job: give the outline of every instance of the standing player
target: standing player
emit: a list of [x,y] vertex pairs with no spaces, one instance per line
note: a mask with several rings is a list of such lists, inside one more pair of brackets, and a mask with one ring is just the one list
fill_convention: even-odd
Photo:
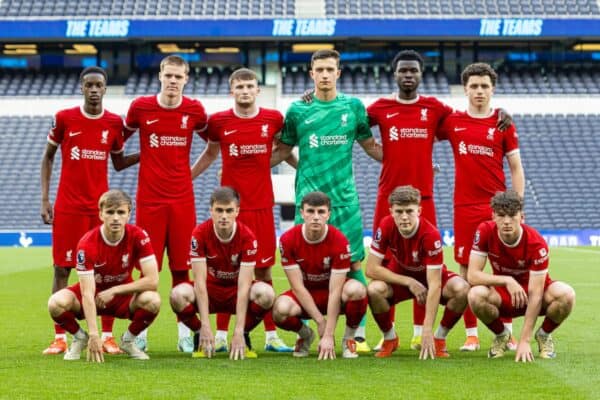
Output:
[[297,357],[307,357],[315,334],[308,325],[303,324],[301,319],[311,318],[317,323],[319,336],[319,359],[335,359],[334,335],[338,317],[340,313],[346,314],[346,327],[342,344],[342,357],[347,358],[358,358],[354,336],[367,308],[366,287],[355,279],[350,279],[346,276],[350,269],[350,247],[347,240],[339,230],[327,223],[331,214],[331,202],[328,196],[321,192],[310,192],[303,197],[300,204],[300,212],[304,222],[292,228],[283,234],[280,239],[281,262],[291,286],[290,290],[279,296],[274,305],[273,310],[274,319],[278,326],[284,329],[297,332],[298,338],[293,355]]
[[[469,103],[467,112],[455,112],[445,119],[440,130],[440,137],[449,140],[453,150],[455,163],[454,218],[454,229],[455,241],[454,254],[456,262],[460,265],[461,275],[466,278],[470,252],[474,234],[479,224],[491,218],[490,198],[498,191],[506,190],[505,177],[503,169],[503,161],[506,156],[511,176],[512,188],[523,198],[525,181],[518,144],[517,132],[513,124],[505,132],[497,129],[498,110],[492,109],[490,104],[497,78],[495,71],[486,63],[475,63],[466,67],[461,77],[464,88]],[[465,313],[465,322],[468,338],[461,351],[473,351],[479,349],[476,318],[468,307]]]
[[[236,360],[240,358],[256,358],[256,353],[252,350],[249,339],[249,332],[262,320],[273,304],[274,294],[272,287],[263,282],[252,282],[258,249],[255,237],[249,228],[236,220],[240,209],[240,199],[238,193],[228,186],[217,189],[211,196],[210,205],[211,218],[194,229],[191,238],[191,257],[194,282],[181,283],[173,288],[170,297],[172,309],[185,324],[195,333],[196,357],[212,357],[215,350],[215,341],[210,327],[209,314],[218,312],[237,315],[231,345],[230,358]],[[201,314],[198,320],[197,313]]]
[[[138,180],[136,224],[148,231],[161,269],[165,247],[168,254],[173,287],[183,282],[189,281],[189,239],[196,220],[193,187],[191,177],[189,156],[194,131],[203,131],[206,127],[207,116],[201,102],[183,96],[183,89],[188,80],[189,64],[179,56],[173,55],[164,58],[160,65],[159,79],[161,83],[160,94],[137,98],[131,104],[126,118],[127,138],[138,128],[140,143],[140,167]],[[188,352],[193,352],[193,343],[189,331],[184,324],[178,323],[179,333],[178,350]],[[145,331],[140,337],[140,346],[145,349]]]
[[[420,191],[421,197],[422,216],[437,227],[433,190],[434,172],[432,168],[433,143],[436,139],[440,124],[454,110],[434,97],[419,95],[418,88],[422,79],[424,61],[420,54],[413,50],[405,50],[396,54],[392,62],[395,80],[398,87],[398,92],[377,100],[367,108],[370,124],[379,126],[383,151],[383,158],[373,222],[373,232],[375,232],[381,220],[389,214],[388,197],[397,186],[412,185]],[[414,330],[410,348],[419,350],[425,309],[413,299],[413,318]],[[504,117],[497,121],[498,129],[502,131],[509,127],[512,122],[511,118],[504,113]]]
[[[359,99],[337,92],[336,84],[341,72],[339,68],[339,53],[334,50],[319,50],[312,55],[310,73],[315,85],[313,101],[309,103],[301,100],[293,103],[287,112],[280,146],[274,151],[272,165],[276,164],[287,157],[295,145],[299,145],[299,156],[295,184],[296,208],[296,223],[301,223],[300,202],[307,193],[315,191],[322,191],[328,195],[332,202],[330,223],[340,229],[350,242],[352,267],[348,277],[356,279],[366,286],[366,279],[361,268],[361,262],[364,258],[363,227],[353,172],[352,151],[354,140],[358,142],[368,155],[378,161],[382,159],[381,146],[374,140],[369,126],[365,108]],[[356,337],[360,352],[370,350],[365,340],[364,321],[362,321]]]
[[[487,221],[480,224],[475,234],[469,262],[468,279],[473,286],[469,293],[469,303],[473,311],[496,335],[488,354],[489,358],[498,358],[504,355],[511,334],[503,325],[499,317],[511,317],[524,316],[524,321],[514,361],[534,361],[530,343],[538,314],[546,317],[535,335],[541,358],[554,358],[556,354],[551,334],[570,314],[575,302],[575,291],[565,283],[552,280],[548,273],[549,257],[547,244],[543,238],[535,229],[523,224],[523,206],[522,197],[515,191],[510,190],[495,194],[491,201],[493,213],[492,221]],[[492,274],[483,271],[488,257],[492,268]]]
[[[158,267],[148,235],[139,227],[127,224],[129,219],[132,205],[131,198],[121,190],[111,190],[101,196],[99,202],[99,214],[102,224],[84,235],[77,246],[77,270],[79,282],[53,294],[49,300],[48,305],[50,314],[56,323],[74,336],[73,342],[68,352],[64,355],[64,360],[78,360],[83,350],[88,347],[87,360],[94,362],[104,362],[103,350],[96,323],[97,314],[132,320],[122,337],[121,349],[135,359],[145,360],[150,357],[135,346],[135,337],[152,323],[160,310],[160,298],[158,292]],[[138,263],[143,276],[135,282],[132,277],[132,270]],[[86,318],[88,333],[82,330],[76,320]]]
[[[84,105],[59,111],[55,116],[52,127],[48,135],[48,143],[41,164],[41,216],[45,224],[52,224],[53,256],[54,272],[52,294],[67,287],[70,271],[75,265],[75,249],[80,238],[88,231],[102,223],[98,218],[97,202],[101,194],[108,190],[107,162],[110,154],[114,168],[119,171],[139,161],[139,154],[123,156],[123,141],[122,137],[123,125],[121,117],[103,108],[103,97],[106,92],[107,73],[99,67],[88,67],[81,72],[80,77],[81,90],[84,98]],[[110,354],[117,354],[121,352],[113,339],[112,330],[114,318],[105,315],[102,319],[102,336],[104,350]],[[48,198],[53,165],[58,146],[61,147],[62,162],[60,179],[54,207]],[[55,324],[55,339],[43,353],[48,355],[64,353],[67,349],[66,332]]]
[[[379,357],[390,357],[398,346],[398,339],[390,318],[390,306],[402,301],[413,298],[426,308],[426,312],[423,326],[420,359],[440,357],[449,357],[446,347],[446,337],[449,331],[460,318],[467,304],[467,295],[469,287],[466,281],[456,274],[447,270],[443,262],[443,251],[441,238],[438,230],[425,218],[421,217],[420,192],[412,186],[400,186],[389,195],[390,215],[382,219],[375,233],[367,263],[367,276],[373,279],[368,286],[369,301],[374,318],[384,335],[384,340],[380,350],[374,356]],[[439,327],[434,336],[433,327],[439,303],[447,305]],[[392,256],[387,266],[381,264],[388,251]]]
[[[258,107],[256,99],[260,91],[256,74],[251,70],[242,68],[233,72],[229,79],[230,91],[234,99],[234,107],[228,110],[216,113],[209,118],[207,132],[208,144],[204,151],[192,168],[192,179],[203,172],[217,157],[220,150],[223,158],[221,184],[233,188],[239,193],[241,198],[239,219],[257,236],[258,244],[255,271],[256,278],[272,286],[271,269],[275,262],[275,226],[273,214],[274,198],[271,179],[270,160],[273,145],[277,143],[277,137],[283,125],[283,117],[279,111]],[[265,316],[264,323],[266,336],[265,347],[266,351],[283,352],[293,351],[278,336],[270,312]],[[217,313],[216,351],[227,351],[227,334],[230,315]]]

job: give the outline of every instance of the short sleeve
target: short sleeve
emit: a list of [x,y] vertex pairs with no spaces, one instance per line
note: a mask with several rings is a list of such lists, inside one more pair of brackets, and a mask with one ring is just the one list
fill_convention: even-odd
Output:
[[443,263],[443,250],[441,238],[437,230],[426,235],[423,241],[424,259],[424,263],[428,268],[432,266],[441,267]]
[[298,142],[297,131],[297,125],[295,117],[295,113],[293,109],[293,104],[287,111],[280,140],[283,143],[291,146],[295,146]]
[[190,247],[190,257],[192,261],[199,261],[206,260],[206,253],[204,244],[203,233],[202,225],[198,225],[193,231],[192,233]]
[[89,235],[85,235],[79,242],[77,247],[76,256],[76,270],[79,275],[84,275],[93,274],[94,272],[95,251],[86,239]]
[[220,142],[219,130],[219,126],[218,121],[213,114],[208,120],[207,128],[205,136],[206,136],[209,141],[214,142]]
[[509,155],[519,150],[518,135],[514,123],[504,132],[503,139],[503,144],[504,154]]
[[332,257],[331,266],[332,271],[347,273],[350,269],[351,261],[350,261],[352,252],[351,251],[350,245],[346,237],[340,232],[336,236],[335,240],[334,249]]
[[124,128],[123,121],[118,118],[114,124],[115,136],[112,144],[111,153],[121,153],[124,149],[124,138],[123,134]]
[[256,260],[258,244],[256,239],[253,234],[251,234],[249,230],[245,230],[243,235],[242,246],[242,252],[240,262],[240,266],[253,266],[256,264]]
[[473,240],[472,252],[479,255],[486,257],[488,253],[489,249],[489,241],[492,230],[490,226],[485,222],[480,224],[475,232]]
[[125,127],[129,130],[133,131],[139,128],[139,108],[137,105],[137,100],[134,100],[131,104],[128,110],[125,120]]
[[61,112],[55,114],[52,123],[51,128],[47,137],[48,142],[53,144],[57,146],[63,141],[64,135],[64,127],[65,127],[63,115]]
[[542,239],[531,244],[528,249],[528,253],[530,261],[529,266],[530,272],[532,275],[539,274],[544,274],[548,271],[549,263],[549,253],[547,244]]
[[154,251],[152,247],[150,238],[148,234],[145,230],[141,229],[137,229],[135,233],[134,249],[136,250],[137,258],[140,262],[150,257],[154,257]]
[[388,224],[385,223],[387,217],[380,221],[380,223],[375,232],[371,245],[370,249],[370,253],[380,258],[384,258],[389,246],[390,236],[390,231],[387,227]]
[[355,98],[353,99],[354,109],[356,116],[357,129],[356,130],[356,141],[362,141],[370,138],[373,136],[371,131],[367,114],[366,110],[363,104],[360,100]]

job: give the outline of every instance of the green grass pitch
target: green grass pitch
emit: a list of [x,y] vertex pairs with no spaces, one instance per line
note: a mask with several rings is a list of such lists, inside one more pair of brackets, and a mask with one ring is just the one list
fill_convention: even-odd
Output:
[[[288,354],[275,354],[262,351],[264,336],[261,325],[252,335],[254,345],[259,351],[259,359],[233,362],[221,354],[215,359],[194,359],[176,351],[176,321],[168,305],[169,274],[164,269],[161,275],[162,311],[149,332],[150,361],[146,362],[131,360],[124,356],[107,356],[104,365],[91,364],[84,361],[66,362],[59,356],[41,356],[54,332],[45,306],[50,292],[52,274],[50,248],[0,248],[0,399],[107,398],[114,399],[407,399],[598,399],[600,384],[599,312],[600,308],[600,248],[551,248],[551,277],[571,283],[577,293],[577,302],[573,315],[554,334],[558,355],[555,360],[537,360],[530,364],[516,364],[511,353],[503,359],[488,360],[485,355],[491,341],[491,333],[480,324],[482,349],[475,353],[461,353],[457,350],[464,339],[464,327],[461,322],[451,331],[448,342],[451,359],[419,361],[418,354],[408,348],[412,330],[410,304],[403,304],[397,308],[397,329],[401,342],[400,349],[391,359],[379,360],[368,354],[352,360],[317,361],[315,352],[307,359],[294,359]],[[288,287],[283,272],[277,265],[274,269],[274,283],[278,293]],[[369,316],[368,339],[372,346],[381,336]],[[127,323],[117,320],[114,334],[119,337]],[[283,331],[281,335],[289,345],[295,340],[293,335]],[[450,253],[446,252],[446,259],[450,268],[456,270]],[[522,321],[518,318],[514,324],[517,337]],[[338,350],[343,323],[338,321]]]

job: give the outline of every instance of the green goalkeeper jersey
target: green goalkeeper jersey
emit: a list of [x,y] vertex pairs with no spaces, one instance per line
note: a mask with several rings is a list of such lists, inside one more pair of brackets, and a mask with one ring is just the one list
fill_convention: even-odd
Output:
[[287,111],[281,141],[287,145],[299,147],[299,157],[295,181],[296,203],[298,207],[303,196],[312,191],[322,191],[331,198],[332,207],[358,205],[358,197],[355,185],[352,162],[352,149],[355,140],[361,141],[372,137],[365,108],[359,99],[339,93],[332,101],[321,101],[313,96],[312,104],[301,101],[294,102]]

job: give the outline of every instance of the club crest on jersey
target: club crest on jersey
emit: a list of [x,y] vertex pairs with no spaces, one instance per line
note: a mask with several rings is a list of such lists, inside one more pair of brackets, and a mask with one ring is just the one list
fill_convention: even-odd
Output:
[[123,269],[127,269],[129,266],[129,254],[126,254],[122,256],[122,267]]
[[539,253],[541,257],[545,257],[547,254],[547,250],[545,248],[541,248],[539,251]]
[[477,230],[474,237],[474,244],[478,244],[480,240],[480,232],[481,231]]
[[346,113],[345,113],[341,115],[341,126],[346,126],[348,121],[347,122],[348,118],[348,114]]
[[495,128],[489,128],[488,131],[487,136],[487,140],[491,140],[492,141],[494,140],[494,136]]
[[323,258],[323,268],[326,269],[330,269],[331,259],[329,256]]
[[421,111],[421,121],[427,121],[428,119],[428,109],[426,108],[422,108]]
[[263,124],[261,128],[261,137],[265,138],[268,137],[269,124]]
[[108,138],[109,130],[103,130],[101,133],[101,143],[103,144],[107,144],[108,142]]
[[85,264],[85,255],[84,250],[79,250],[77,254],[77,263],[81,265]]
[[187,129],[188,119],[189,119],[189,115],[183,115],[181,120],[181,124],[180,128],[183,129]]
[[382,232],[381,228],[378,228],[376,232],[374,240],[378,242],[380,241],[382,236]]
[[235,254],[231,256],[231,264],[233,265],[237,265],[238,261],[238,254]]
[[66,251],[65,257],[66,261],[71,262],[72,260],[72,250],[67,250],[69,251]]
[[522,268],[525,266],[525,260],[518,260],[517,262],[519,267]]
[[192,237],[191,242],[191,248],[193,252],[197,251],[198,247],[198,243],[196,238],[194,237]]
[[412,254],[413,262],[418,263],[419,261],[419,255],[418,251],[412,251]]
[[464,247],[465,246],[460,246],[458,249],[458,257],[463,257]]

